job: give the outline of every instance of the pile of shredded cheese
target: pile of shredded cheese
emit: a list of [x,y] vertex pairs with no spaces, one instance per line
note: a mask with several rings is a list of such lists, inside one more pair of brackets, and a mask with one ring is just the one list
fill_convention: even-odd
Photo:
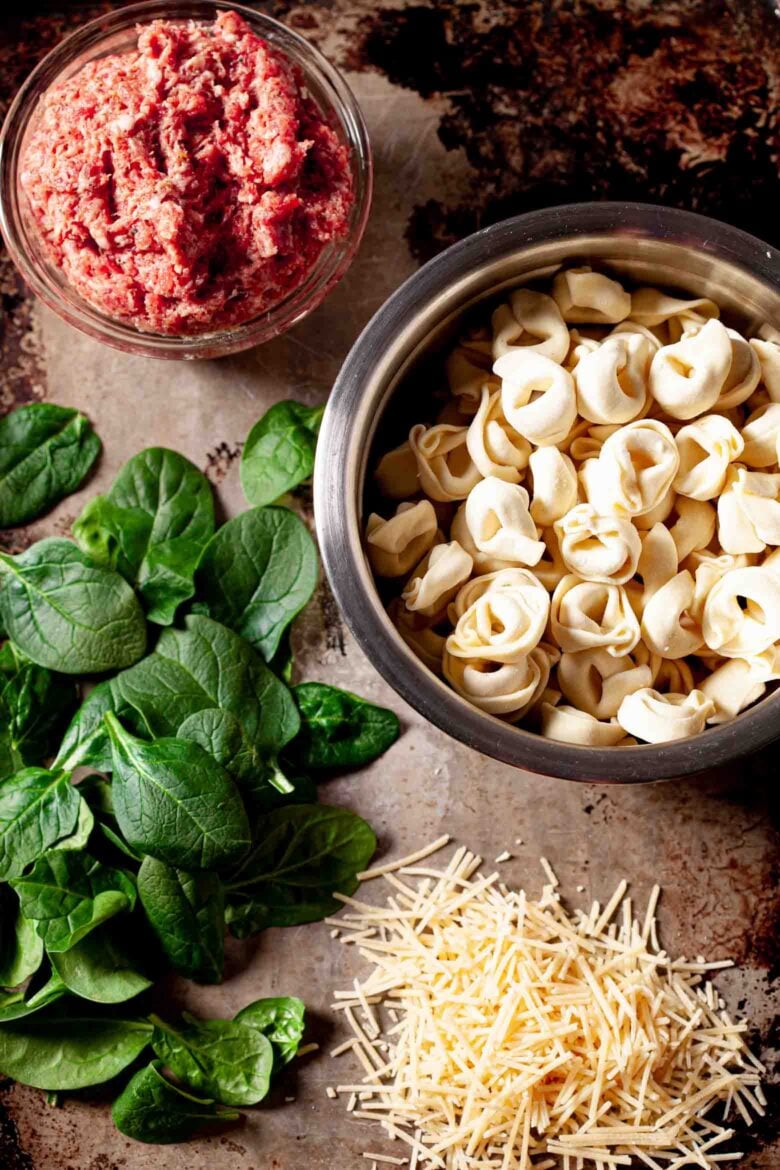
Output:
[[726,1120],[734,1112],[748,1122],[766,1105],[758,1076],[765,1069],[745,1045],[746,1024],[733,1022],[705,973],[731,963],[671,960],[656,942],[656,886],[642,920],[636,917],[622,881],[607,906],[569,912],[561,903],[556,876],[542,858],[548,880],[538,901],[506,888],[496,874],[480,875],[480,858],[460,847],[444,869],[421,864],[447,837],[411,857],[361,876],[382,877],[391,887],[384,907],[342,897],[349,910],[331,923],[341,941],[355,946],[373,968],[365,980],[335,994],[334,1007],[344,1013],[353,1035],[331,1055],[354,1055],[361,1070],[334,1087],[353,1117],[381,1123],[388,1137],[405,1144],[398,1154],[364,1153],[375,1164],[450,1170],[610,1170],[621,1165],[670,1170],[693,1166],[713,1170],[742,1156],[722,1147],[734,1135]]

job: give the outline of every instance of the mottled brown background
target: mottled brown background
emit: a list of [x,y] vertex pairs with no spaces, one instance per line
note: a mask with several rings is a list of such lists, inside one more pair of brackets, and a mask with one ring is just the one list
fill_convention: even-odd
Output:
[[[665,202],[719,216],[780,245],[778,162],[780,24],[770,4],[752,0],[488,0],[417,5],[398,0],[323,0],[309,4],[272,3],[264,7],[310,37],[348,74],[369,122],[377,164],[377,194],[366,239],[353,269],[329,302],[287,337],[240,358],[199,365],[161,365],[113,353],[74,333],[30,301],[6,260],[0,272],[0,409],[42,397],[87,409],[105,442],[104,456],[89,488],[28,529],[0,534],[1,545],[13,550],[48,532],[66,532],[87,495],[107,485],[124,459],[145,444],[163,443],[180,448],[212,477],[227,514],[242,507],[235,460],[248,427],[269,403],[291,394],[310,402],[323,401],[352,339],[389,292],[422,261],[470,231],[508,215],[561,201],[615,197]],[[408,851],[445,829],[491,858],[507,846],[515,856],[503,869],[508,879],[539,889],[538,854],[549,856],[573,898],[606,897],[622,875],[642,898],[656,879],[665,886],[660,919],[668,949],[737,959],[739,967],[719,981],[732,1007],[752,1017],[755,1043],[770,1067],[770,1114],[743,1143],[743,1170],[780,1170],[780,937],[780,786],[775,751],[701,780],[636,789],[600,789],[529,776],[483,760],[431,729],[389,692],[344,631],[324,585],[297,634],[303,674],[348,685],[395,707],[406,724],[404,737],[388,756],[363,773],[329,784],[326,799],[350,804],[377,825],[383,850]],[[0,1170],[359,1170],[363,1148],[395,1150],[324,1097],[331,1071],[325,1059],[307,1059],[274,1094],[274,1109],[257,1109],[238,1131],[184,1147],[158,1149],[131,1144],[112,1129],[101,1093],[75,1094],[58,1110],[48,1109],[38,1092],[0,1083]],[[327,927],[314,926],[267,934],[249,946],[232,946],[226,985],[201,991],[174,981],[162,998],[227,1015],[258,994],[302,993],[314,1012],[313,1035],[330,1046],[341,1036],[328,1009],[331,987],[349,977],[351,957],[329,940]],[[5,107],[29,69],[65,32],[111,4],[15,0],[0,15],[0,101]]]

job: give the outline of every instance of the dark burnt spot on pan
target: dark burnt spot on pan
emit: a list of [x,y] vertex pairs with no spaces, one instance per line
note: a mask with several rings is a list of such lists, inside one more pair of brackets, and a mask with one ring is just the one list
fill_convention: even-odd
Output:
[[0,1166],[5,1170],[34,1170],[32,1159],[28,1153],[22,1148],[17,1127],[10,1114],[5,1107],[4,1098],[5,1094],[12,1086],[12,1082],[4,1080],[0,1082]]
[[629,199],[670,204],[722,218],[776,243],[780,241],[776,210],[778,111],[775,97],[780,67],[780,25],[764,0],[666,0],[665,4],[594,0],[521,0],[496,6],[445,1],[432,6],[379,10],[362,23],[363,39],[351,66],[376,69],[425,98],[444,98],[447,105],[438,133],[446,148],[464,150],[475,175],[468,199],[455,207],[435,199],[414,208],[406,231],[412,252],[422,261],[472,231],[509,216],[553,204],[590,199]]

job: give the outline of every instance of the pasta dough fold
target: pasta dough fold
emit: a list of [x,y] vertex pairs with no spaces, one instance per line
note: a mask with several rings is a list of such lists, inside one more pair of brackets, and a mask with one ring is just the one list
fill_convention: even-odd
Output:
[[743,454],[744,444],[743,438],[730,421],[721,415],[707,415],[680,429],[675,437],[680,459],[679,469],[673,485],[676,491],[682,495],[701,501],[714,499],[724,488],[729,465]]
[[574,371],[578,411],[585,419],[602,424],[623,424],[639,416],[645,407],[648,395],[648,373],[654,349],[640,333],[625,333],[609,336],[600,346],[580,358]]
[[554,640],[563,651],[569,653],[602,647],[614,656],[621,657],[633,650],[640,638],[639,623],[623,587],[619,585],[582,581],[573,574],[569,574],[557,585],[552,597],[550,612],[550,625]]
[[389,519],[384,519],[374,512],[367,518],[366,535],[368,557],[373,569],[379,576],[394,577],[406,574],[432,546],[436,540],[437,524],[436,514],[430,501],[424,500],[417,503],[403,503],[399,505],[394,516]]
[[631,297],[617,281],[588,267],[582,267],[565,270],[557,274],[553,281],[553,295],[564,321],[571,323],[614,324],[626,318],[631,311]]
[[564,368],[543,355],[526,350],[515,350],[498,359],[493,369],[501,379],[501,399],[504,415],[513,429],[536,446],[556,445],[566,437],[576,419],[576,398],[573,378]]
[[484,554],[509,564],[534,566],[545,552],[545,545],[538,539],[536,526],[530,515],[528,492],[520,485],[509,484],[495,477],[486,477],[469,494],[465,507],[465,522],[476,548]]
[[471,574],[474,560],[456,541],[435,545],[418,565],[401,595],[408,609],[432,618],[441,612]]
[[500,390],[492,391],[483,385],[479,407],[468,429],[466,442],[471,459],[481,475],[485,477],[494,476],[510,483],[519,483],[524,470],[528,464],[531,448],[530,443],[513,429],[503,412]]
[[603,747],[616,745],[625,738],[625,731],[616,721],[604,722],[596,719],[588,713],[567,705],[553,705],[543,702],[541,706],[541,733],[547,738],[578,745]]
[[762,653],[780,639],[780,579],[760,566],[731,570],[723,575],[711,588],[704,604],[702,627],[704,640],[709,648],[726,658],[751,658]]
[[703,732],[707,719],[715,712],[714,703],[700,690],[694,690],[689,694],[662,694],[650,688],[644,688],[624,698],[617,714],[617,720],[624,730],[638,739],[651,743],[661,743],[689,737]]
[[569,334],[555,300],[546,294],[526,289],[517,289],[510,295],[508,304],[500,305],[492,315],[493,340],[492,349],[494,360],[516,349],[538,353],[558,363],[563,363],[569,349]]
[[408,441],[416,459],[420,484],[423,491],[430,499],[443,502],[465,499],[481,479],[481,474],[473,462],[467,448],[468,428],[445,424],[437,424],[427,429],[422,423],[411,428]]
[[587,581],[623,584],[632,578],[636,571],[642,547],[639,533],[630,520],[613,515],[599,516],[591,504],[580,504],[571,509],[553,526],[559,541],[562,558],[570,572]]
[[726,552],[734,554],[763,552],[767,545],[780,546],[780,474],[747,471],[744,467],[736,466],[730,469],[726,488],[718,501],[718,538],[721,546]]
[[540,527],[546,527],[558,520],[576,504],[578,493],[578,481],[575,467],[570,457],[555,447],[541,447],[532,452],[529,459],[529,466],[532,476],[533,495],[530,510],[531,516]]
[[651,394],[663,409],[672,417],[687,420],[704,413],[714,406],[724,389],[732,366],[732,340],[721,322],[712,317],[695,335],[685,335],[676,343],[661,348],[652,359],[649,382]]

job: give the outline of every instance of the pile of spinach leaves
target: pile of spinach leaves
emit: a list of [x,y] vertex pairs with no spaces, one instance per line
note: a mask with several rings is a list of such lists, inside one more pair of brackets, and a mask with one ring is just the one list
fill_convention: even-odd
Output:
[[[212,487],[197,468],[177,452],[153,447],[128,460],[108,492],[90,500],[73,526],[74,539],[43,539],[18,555],[0,554],[0,1074],[57,1095],[130,1074],[112,1108],[120,1131],[141,1142],[183,1141],[208,1126],[222,1126],[265,1097],[273,1076],[298,1052],[305,1025],[304,1003],[294,996],[257,1000],[230,1019],[164,1021],[153,1011],[155,982],[170,969],[201,983],[221,982],[226,929],[240,940],[271,926],[299,925],[322,918],[338,906],[336,893],[352,894],[377,845],[371,826],[350,811],[317,803],[317,775],[370,762],[388,748],[400,733],[396,715],[347,692],[314,681],[292,686],[291,623],[312,597],[318,574],[317,550],[304,523],[288,508],[272,503],[310,477],[321,413],[288,401],[275,406],[252,428],[240,472],[250,509],[216,529]],[[0,523],[20,523],[47,509],[80,484],[98,454],[100,443],[84,416],[65,408],[25,407],[0,421]]]

